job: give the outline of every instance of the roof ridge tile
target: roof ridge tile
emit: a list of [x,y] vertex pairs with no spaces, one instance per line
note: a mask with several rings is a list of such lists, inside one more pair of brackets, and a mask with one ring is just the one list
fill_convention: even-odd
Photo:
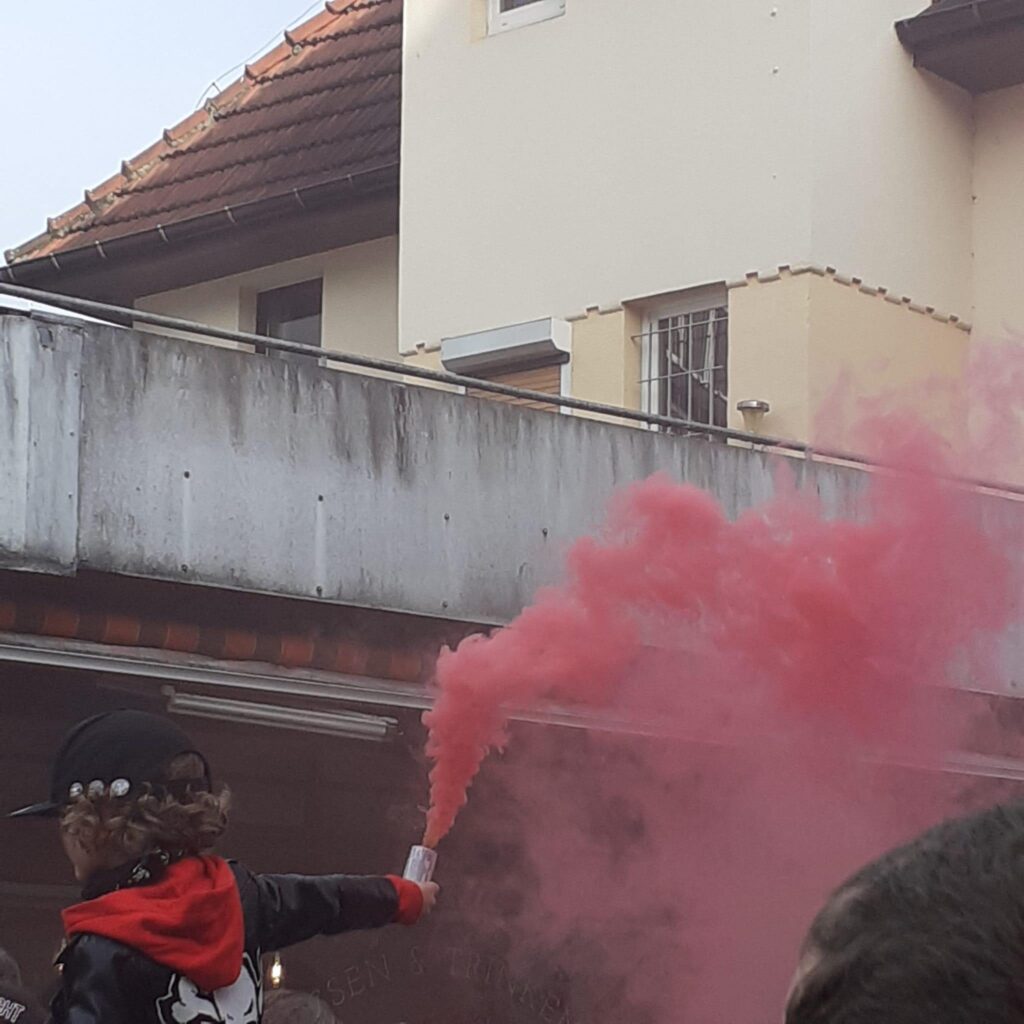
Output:
[[244,77],[253,82],[257,82],[267,77],[270,70],[287,61],[296,55],[294,48],[287,40],[287,35],[284,42],[278,44],[252,64],[246,64],[244,68]]
[[[390,52],[394,49],[394,45],[390,43],[382,43],[377,46],[354,54],[342,56],[316,64],[306,61],[271,76],[267,76],[259,79],[257,84],[264,85],[299,75],[319,71],[326,67],[360,60],[383,53]],[[359,30],[363,33],[386,27],[391,27],[401,21]],[[336,41],[343,36],[331,37],[330,41]]]
[[310,38],[314,37],[319,30],[335,23],[344,16],[344,12],[334,13],[329,6],[325,6],[324,10],[293,29],[285,31],[284,36],[287,43],[292,46],[300,46],[308,42]]
[[371,9],[388,4],[393,2],[393,0],[350,0],[342,5],[336,10],[336,3],[332,0],[327,0],[325,5],[327,10],[339,15],[352,13],[363,10]]
[[403,23],[403,17],[400,13],[389,18],[367,24],[360,24],[335,32],[327,33],[308,39],[307,44],[319,45],[324,42],[333,41],[344,38],[377,31]]
[[243,76],[207,100],[205,106],[212,111],[215,117],[221,116],[237,105],[254,90],[255,86],[252,81]]

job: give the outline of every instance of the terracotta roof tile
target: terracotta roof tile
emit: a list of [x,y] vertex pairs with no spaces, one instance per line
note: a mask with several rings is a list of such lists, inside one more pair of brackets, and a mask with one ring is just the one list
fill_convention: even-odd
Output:
[[[341,12],[335,13],[328,8],[285,35],[286,41],[296,45],[309,41],[316,37],[332,30]],[[349,11],[355,5],[350,5]]]
[[124,161],[120,172],[85,194],[85,201],[48,221],[46,233],[6,254],[12,263],[50,256],[208,213],[282,195],[396,165],[399,157],[401,94],[402,0],[365,0],[345,4],[334,0],[310,20],[285,34],[285,40],[245,70],[245,74],[180,123],[164,131],[162,137],[143,152]]

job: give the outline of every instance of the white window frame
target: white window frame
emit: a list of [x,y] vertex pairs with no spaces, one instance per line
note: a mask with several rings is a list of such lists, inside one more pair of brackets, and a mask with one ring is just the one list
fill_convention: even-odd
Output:
[[[724,284],[706,286],[688,290],[667,301],[648,307],[643,322],[641,357],[641,399],[642,411],[648,414],[656,414],[661,404],[661,383],[655,371],[658,359],[655,347],[659,321],[666,319],[699,313],[712,309],[723,307],[729,312],[728,289]],[[657,430],[663,429],[654,423],[650,429]]]
[[556,18],[565,14],[567,0],[535,0],[523,7],[502,11],[502,0],[487,0],[488,34],[493,35],[506,31],[512,30]]

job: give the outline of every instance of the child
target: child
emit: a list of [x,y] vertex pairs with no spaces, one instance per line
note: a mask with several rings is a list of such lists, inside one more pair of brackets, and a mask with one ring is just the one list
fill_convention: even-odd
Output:
[[116,711],[85,720],[72,730],[56,755],[49,801],[16,811],[13,816],[59,815],[61,839],[77,879],[83,884],[83,901],[63,911],[67,944],[58,960],[63,980],[51,1008],[53,1024],[258,1024],[262,1012],[260,956],[315,936],[398,923],[411,924],[432,908],[438,889],[435,883],[420,885],[395,877],[258,875],[209,853],[227,826],[227,795],[213,787],[207,762],[181,730],[167,719],[136,711]]

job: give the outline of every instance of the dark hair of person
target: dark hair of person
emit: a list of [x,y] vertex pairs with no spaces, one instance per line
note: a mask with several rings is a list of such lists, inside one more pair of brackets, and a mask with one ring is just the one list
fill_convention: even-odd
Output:
[[839,887],[816,917],[804,943],[800,969],[786,1009],[786,1024],[1020,1024],[1024,1021],[1024,804],[1010,804],[944,823],[864,867]]

